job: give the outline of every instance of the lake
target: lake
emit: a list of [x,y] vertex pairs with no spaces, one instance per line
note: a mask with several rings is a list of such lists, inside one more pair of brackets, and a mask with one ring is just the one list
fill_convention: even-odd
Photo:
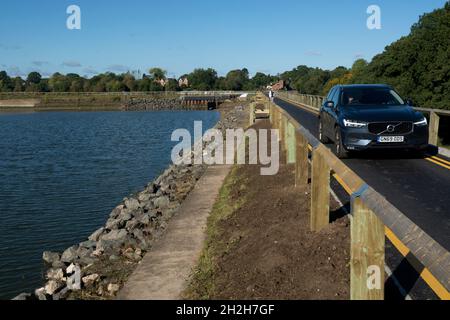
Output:
[[104,224],[111,210],[127,196],[142,189],[149,182],[159,175],[171,162],[170,158],[171,148],[177,143],[170,141],[172,131],[178,128],[185,128],[193,131],[194,121],[202,120],[204,130],[213,127],[220,117],[219,112],[203,111],[123,112],[62,112],[0,113],[0,299],[9,299],[22,292],[30,292],[43,284],[42,279],[43,266],[42,251],[61,251],[86,239],[91,233]]

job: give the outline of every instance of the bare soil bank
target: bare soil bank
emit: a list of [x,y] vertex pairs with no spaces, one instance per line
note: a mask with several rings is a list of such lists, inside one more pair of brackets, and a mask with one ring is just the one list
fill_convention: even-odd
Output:
[[[184,296],[189,299],[349,299],[349,221],[347,217],[341,218],[319,233],[309,231],[310,189],[294,188],[294,167],[290,165],[282,165],[278,174],[274,176],[261,176],[259,165],[236,166],[227,178],[208,222],[208,236],[206,246],[199,264],[191,278],[191,282]],[[256,128],[270,128],[268,120],[255,125]],[[339,207],[332,198],[332,210]]]

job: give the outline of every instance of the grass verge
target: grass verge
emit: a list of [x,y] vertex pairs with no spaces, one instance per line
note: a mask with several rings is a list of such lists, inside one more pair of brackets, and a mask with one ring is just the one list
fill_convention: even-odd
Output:
[[215,257],[230,250],[233,245],[233,241],[227,242],[220,240],[221,230],[220,226],[222,222],[230,218],[237,209],[246,201],[245,197],[241,197],[237,202],[230,202],[232,192],[246,188],[243,178],[237,175],[238,166],[235,166],[229,174],[220,190],[218,198],[207,221],[206,240],[205,245],[198,263],[191,276],[189,284],[183,294],[183,298],[197,300],[208,300],[214,293],[215,289],[214,284],[214,280],[216,268]]

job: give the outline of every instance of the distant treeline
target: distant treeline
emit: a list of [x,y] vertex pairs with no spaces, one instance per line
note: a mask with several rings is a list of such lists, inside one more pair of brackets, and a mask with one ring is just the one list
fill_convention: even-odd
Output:
[[31,72],[25,80],[20,77],[11,78],[5,71],[0,71],[0,92],[117,92],[148,91],[165,91],[198,90],[204,91],[211,90],[254,90],[262,88],[278,79],[276,76],[272,76],[261,73],[257,73],[250,79],[248,69],[236,70],[231,71],[224,77],[220,77],[214,69],[196,69],[189,74],[184,75],[178,79],[166,78],[166,72],[160,68],[151,68],[149,72],[138,79],[131,73],[115,74],[110,72],[97,75],[91,78],[86,78],[74,73],[70,73],[65,75],[58,73],[53,74],[50,78],[44,78],[37,72]]
[[63,75],[57,72],[49,78],[42,78],[38,72],[31,72],[25,80],[19,77],[10,78],[5,71],[0,72],[0,92],[97,92],[162,91],[195,90],[253,90],[262,88],[281,79],[285,81],[287,88],[297,90],[302,93],[321,95],[326,95],[330,88],[337,84],[366,83],[385,83],[394,86],[403,97],[409,98],[419,107],[450,109],[450,5],[447,1],[444,7],[421,17],[418,23],[412,26],[410,35],[406,36],[386,47],[384,52],[374,57],[370,63],[362,59],[357,60],[351,68],[339,67],[331,71],[318,68],[311,68],[304,65],[275,76],[258,72],[251,78],[247,69],[230,71],[225,77],[219,76],[214,69],[198,69],[177,79],[166,78],[166,71],[159,68],[151,69],[139,79],[130,73],[121,74],[107,73],[97,75],[91,78],[84,78],[76,74]]
[[288,82],[291,87],[303,93],[312,94],[326,95],[330,88],[337,84],[368,83],[384,83],[392,85],[403,96],[411,99],[418,106],[430,108],[450,109],[450,5],[447,1],[444,7],[433,12],[422,16],[418,22],[412,26],[410,34],[393,43],[385,48],[384,52],[374,57],[370,63],[362,59],[356,61],[350,69],[339,67],[331,71],[300,66],[279,76]]

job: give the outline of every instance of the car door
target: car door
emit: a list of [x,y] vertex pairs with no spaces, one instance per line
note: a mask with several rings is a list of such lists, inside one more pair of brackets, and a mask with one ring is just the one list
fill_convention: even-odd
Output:
[[331,100],[334,104],[334,108],[329,108],[329,117],[328,130],[330,130],[326,133],[329,134],[329,137],[333,137],[333,139],[335,134],[334,129],[335,127],[338,122],[338,113],[337,111],[340,106],[340,96],[341,92],[340,88],[336,88],[336,89],[333,93]]
[[327,137],[332,137],[332,135],[330,136],[330,131],[331,113],[330,115],[331,109],[327,106],[326,102],[331,101],[335,91],[336,91],[336,87],[335,87],[330,90],[330,91],[324,103],[323,109],[324,111],[322,115],[322,120],[323,132]]

